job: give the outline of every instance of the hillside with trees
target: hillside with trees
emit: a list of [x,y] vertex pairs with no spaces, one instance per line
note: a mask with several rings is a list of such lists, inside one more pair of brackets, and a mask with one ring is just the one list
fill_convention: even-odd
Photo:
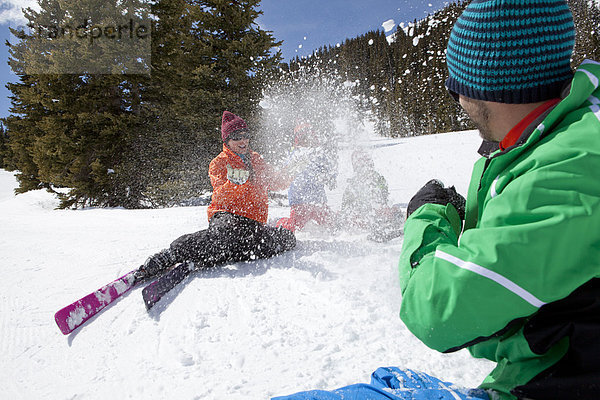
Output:
[[[295,88],[305,86],[307,80],[312,81],[312,87],[319,85],[314,81],[324,81],[323,85],[350,88],[352,97],[363,114],[373,119],[378,134],[392,137],[411,136],[461,130],[471,128],[470,122],[457,103],[447,93],[444,85],[447,75],[445,50],[453,24],[470,1],[458,1],[421,20],[399,26],[393,34],[386,36],[381,30],[368,32],[358,37],[349,39],[338,46],[329,46],[318,49],[309,57],[297,58],[285,66],[278,77],[279,81],[272,85],[282,91],[303,93]],[[600,60],[600,10],[598,6],[585,0],[570,0],[569,3],[573,13],[576,27],[576,43],[572,66],[576,67],[584,59]],[[338,82],[331,84],[332,78]]]
[[[343,115],[349,132],[366,120],[373,122],[377,134],[390,137],[402,137],[468,129],[471,123],[443,87],[446,79],[445,49],[452,26],[469,1],[452,2],[431,16],[401,26],[390,36],[379,30],[351,38],[337,46],[323,46],[310,56],[282,64],[276,37],[257,26],[259,0],[224,1],[156,0],[150,4],[145,0],[103,0],[106,7],[84,0],[61,1],[47,0],[40,3],[41,11],[26,10],[30,31],[12,31],[19,41],[8,45],[11,56],[9,63],[20,81],[8,84],[12,100],[11,115],[0,124],[0,166],[18,172],[19,192],[45,188],[62,198],[61,207],[114,206],[133,208],[187,204],[211,189],[207,174],[209,161],[220,151],[220,118],[225,109],[244,117],[254,129],[255,142],[266,156],[274,159],[291,146],[294,124],[308,120],[333,141],[341,133],[334,124]],[[578,30],[573,67],[586,58],[600,60],[600,11],[597,4],[582,0],[569,0]],[[125,53],[117,40],[96,40],[94,34],[103,26],[105,36],[115,38],[126,26],[118,20],[123,18],[138,27],[138,38]],[[85,43],[74,43],[72,32],[83,33],[89,40]]]

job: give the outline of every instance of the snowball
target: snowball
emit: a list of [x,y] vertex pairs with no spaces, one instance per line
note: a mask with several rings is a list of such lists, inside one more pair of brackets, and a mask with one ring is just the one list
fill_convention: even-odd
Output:
[[259,102],[259,106],[264,109],[270,109],[271,107],[271,105],[268,100],[263,99]]
[[394,20],[392,19],[390,19],[382,23],[382,27],[384,28],[385,32],[388,32],[392,30],[395,26],[396,25]]

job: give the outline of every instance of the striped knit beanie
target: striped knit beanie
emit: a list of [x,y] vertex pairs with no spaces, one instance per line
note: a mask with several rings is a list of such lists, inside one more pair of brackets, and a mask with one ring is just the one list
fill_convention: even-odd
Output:
[[447,63],[449,74],[446,86],[450,92],[474,99],[513,104],[533,103],[559,97],[564,84],[572,78],[570,63],[575,37],[573,18],[566,1],[562,0],[473,0],[458,19],[451,33],[447,49]]

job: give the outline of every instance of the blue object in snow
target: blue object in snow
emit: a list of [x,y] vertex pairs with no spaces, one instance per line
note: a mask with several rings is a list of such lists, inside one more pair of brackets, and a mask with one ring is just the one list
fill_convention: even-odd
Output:
[[482,389],[457,389],[450,383],[442,381],[425,373],[399,369],[395,367],[377,368],[372,375],[370,384],[355,384],[331,391],[315,390],[297,393],[289,396],[277,397],[271,400],[489,400],[488,394]]

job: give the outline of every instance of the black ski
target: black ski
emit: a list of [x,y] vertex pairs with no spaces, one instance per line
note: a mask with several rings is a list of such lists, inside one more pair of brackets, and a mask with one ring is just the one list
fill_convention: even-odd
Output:
[[142,290],[142,294],[147,310],[150,310],[156,303],[160,301],[162,297],[175,287],[179,283],[185,279],[194,269],[194,262],[185,262],[178,265],[151,283]]

